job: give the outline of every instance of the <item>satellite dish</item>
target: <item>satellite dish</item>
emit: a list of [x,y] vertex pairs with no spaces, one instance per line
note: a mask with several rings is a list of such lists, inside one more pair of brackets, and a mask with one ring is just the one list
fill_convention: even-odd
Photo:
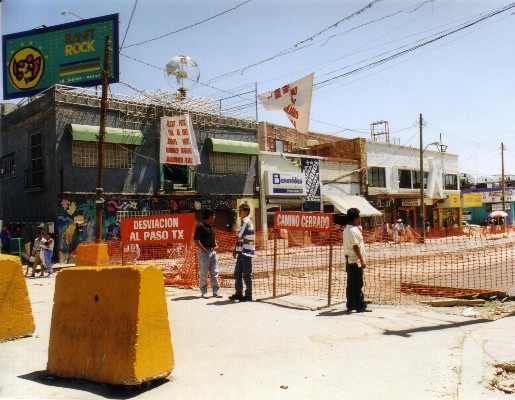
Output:
[[200,77],[200,72],[198,64],[194,59],[189,56],[183,55],[173,57],[166,65],[165,72],[168,81],[171,86],[178,89],[178,93],[181,98],[186,97],[186,91],[192,89],[197,84]]

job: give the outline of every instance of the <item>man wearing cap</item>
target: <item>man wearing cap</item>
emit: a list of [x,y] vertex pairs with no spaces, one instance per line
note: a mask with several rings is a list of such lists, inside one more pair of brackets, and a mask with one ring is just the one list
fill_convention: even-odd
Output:
[[[38,265],[41,265],[41,272],[40,277],[44,277],[44,262],[41,256],[41,245],[44,239],[44,230],[40,229],[36,238],[34,242],[31,254],[31,260],[33,260],[27,267],[26,276],[35,277],[36,269]],[[30,265],[32,265],[32,271],[30,275],[29,272]]]

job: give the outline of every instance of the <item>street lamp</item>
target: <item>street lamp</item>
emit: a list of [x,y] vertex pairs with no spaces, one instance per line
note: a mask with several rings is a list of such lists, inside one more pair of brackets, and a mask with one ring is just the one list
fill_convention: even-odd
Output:
[[440,142],[433,142],[427,145],[423,149],[422,134],[422,129],[420,132],[420,169],[419,173],[420,191],[420,243],[425,243],[425,237],[426,211],[424,201],[424,181],[423,158],[423,153],[429,146],[434,145],[440,149]]
[[70,14],[82,20],[85,19],[80,16],[68,10],[62,10],[61,12],[61,16],[62,15]]

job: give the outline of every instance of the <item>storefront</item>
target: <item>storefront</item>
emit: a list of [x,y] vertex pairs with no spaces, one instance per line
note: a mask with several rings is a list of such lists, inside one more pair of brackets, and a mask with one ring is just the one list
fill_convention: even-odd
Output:
[[437,203],[437,207],[433,209],[433,223],[435,228],[444,227],[442,228],[453,227],[460,227],[462,219],[462,214],[460,194],[454,193],[450,194],[444,199]]

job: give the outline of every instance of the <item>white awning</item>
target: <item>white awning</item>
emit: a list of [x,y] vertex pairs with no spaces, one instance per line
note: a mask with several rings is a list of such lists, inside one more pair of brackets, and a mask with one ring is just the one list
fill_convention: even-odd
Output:
[[336,195],[324,195],[324,200],[331,202],[341,213],[346,214],[348,209],[353,208],[357,208],[360,212],[360,217],[381,216],[382,214],[380,211],[376,209],[364,198],[360,196]]

